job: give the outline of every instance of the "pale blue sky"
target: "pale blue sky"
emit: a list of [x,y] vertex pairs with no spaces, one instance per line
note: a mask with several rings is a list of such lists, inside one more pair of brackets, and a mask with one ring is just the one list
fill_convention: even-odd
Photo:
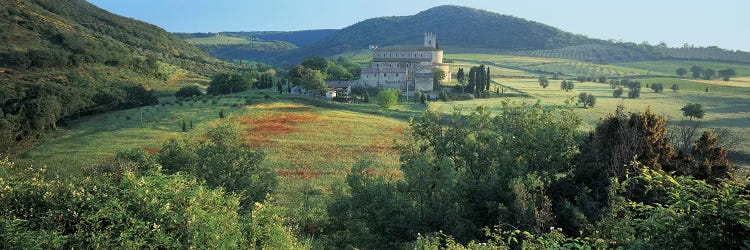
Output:
[[512,1],[490,0],[465,0],[461,1],[443,0],[315,0],[159,0],[90,0],[88,1],[111,12],[155,24],[171,32],[207,32],[230,31],[299,30],[333,28],[342,28],[372,17],[412,15],[435,6],[448,4],[472,7],[515,16],[547,24],[571,32],[586,35],[593,38],[621,40],[635,42],[647,41],[654,44],[664,40],[670,46],[681,46],[684,42],[700,46],[715,45],[723,48],[750,51],[750,13],[750,0],[683,1],[671,0],[623,0],[619,1],[593,0],[526,0]]

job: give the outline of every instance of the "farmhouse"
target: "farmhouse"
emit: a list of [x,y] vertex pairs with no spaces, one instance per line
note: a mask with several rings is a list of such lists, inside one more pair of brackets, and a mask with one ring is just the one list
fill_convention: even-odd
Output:
[[442,81],[450,81],[451,74],[447,65],[443,64],[443,51],[438,47],[437,36],[433,33],[425,33],[423,46],[401,46],[390,48],[380,48],[374,45],[369,46],[373,51],[373,59],[369,66],[362,69],[361,79],[351,81],[353,86],[364,86],[382,88],[398,88],[403,90],[428,92],[433,91],[433,70],[440,69],[445,72],[445,79]]

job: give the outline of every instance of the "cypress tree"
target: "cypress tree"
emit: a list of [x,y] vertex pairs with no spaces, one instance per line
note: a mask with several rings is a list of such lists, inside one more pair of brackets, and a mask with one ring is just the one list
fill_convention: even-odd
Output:
[[186,124],[184,118],[182,121],[182,131],[184,132],[188,131],[187,130]]
[[490,90],[491,77],[490,76],[490,69],[488,65],[486,73],[486,86],[485,90],[489,92]]

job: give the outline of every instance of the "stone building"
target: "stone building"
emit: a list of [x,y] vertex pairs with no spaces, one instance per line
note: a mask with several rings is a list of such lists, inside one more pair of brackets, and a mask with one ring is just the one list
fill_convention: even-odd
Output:
[[389,48],[379,48],[373,45],[373,59],[369,66],[362,69],[360,80],[351,81],[353,86],[364,85],[372,87],[385,88],[399,88],[403,90],[428,92],[433,91],[433,70],[438,69],[442,69],[445,73],[445,81],[451,81],[451,73],[448,66],[443,63],[443,50],[439,49],[436,35],[432,33],[425,33],[423,46],[401,46]]

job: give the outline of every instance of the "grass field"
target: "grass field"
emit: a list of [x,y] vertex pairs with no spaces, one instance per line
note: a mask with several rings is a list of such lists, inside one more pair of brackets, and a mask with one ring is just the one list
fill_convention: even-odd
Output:
[[[298,213],[311,205],[302,203],[303,194],[316,193],[318,197],[303,197],[319,204],[330,197],[332,185],[344,182],[347,174],[358,160],[373,161],[377,170],[372,173],[397,178],[402,175],[398,169],[399,154],[393,148],[395,140],[403,137],[407,118],[421,112],[419,105],[400,105],[395,110],[383,113],[374,105],[346,105],[314,100],[309,101],[319,106],[281,99],[277,95],[269,93],[273,98],[265,100],[263,96],[267,92],[251,91],[226,97],[184,102],[177,104],[158,105],[109,113],[75,120],[30,151],[24,153],[20,163],[48,167],[48,173],[52,176],[82,176],[85,169],[113,156],[117,152],[129,149],[140,148],[150,151],[159,149],[164,142],[171,138],[187,136],[198,138],[210,127],[219,121],[219,112],[223,109],[228,119],[240,123],[248,145],[266,153],[264,164],[276,170],[280,186],[274,201],[287,208],[289,213]],[[182,132],[182,120],[193,124],[194,129],[188,133]],[[174,98],[161,98],[174,104]],[[244,105],[248,97],[251,101],[249,105]],[[317,211],[324,211],[321,206]]]
[[535,74],[542,74],[561,73],[568,76],[587,76],[596,77],[600,76],[615,77],[625,77],[649,75],[662,75],[663,73],[649,71],[644,69],[630,68],[614,65],[607,65],[563,59],[502,55],[478,54],[446,54],[445,58],[453,60],[457,63],[465,63],[490,65],[509,69],[525,71]]
[[750,76],[750,64],[730,63],[711,62],[703,61],[675,60],[666,60],[664,61],[653,61],[631,62],[614,64],[619,66],[638,69],[649,70],[666,74],[673,76],[676,76],[676,70],[679,68],[684,68],[689,70],[694,64],[705,68],[710,68],[718,71],[729,68],[735,69],[735,70],[739,76]]
[[250,44],[250,42],[247,38],[241,37],[230,36],[222,35],[216,35],[216,36],[201,38],[194,38],[184,39],[189,43],[197,45],[231,45]]

